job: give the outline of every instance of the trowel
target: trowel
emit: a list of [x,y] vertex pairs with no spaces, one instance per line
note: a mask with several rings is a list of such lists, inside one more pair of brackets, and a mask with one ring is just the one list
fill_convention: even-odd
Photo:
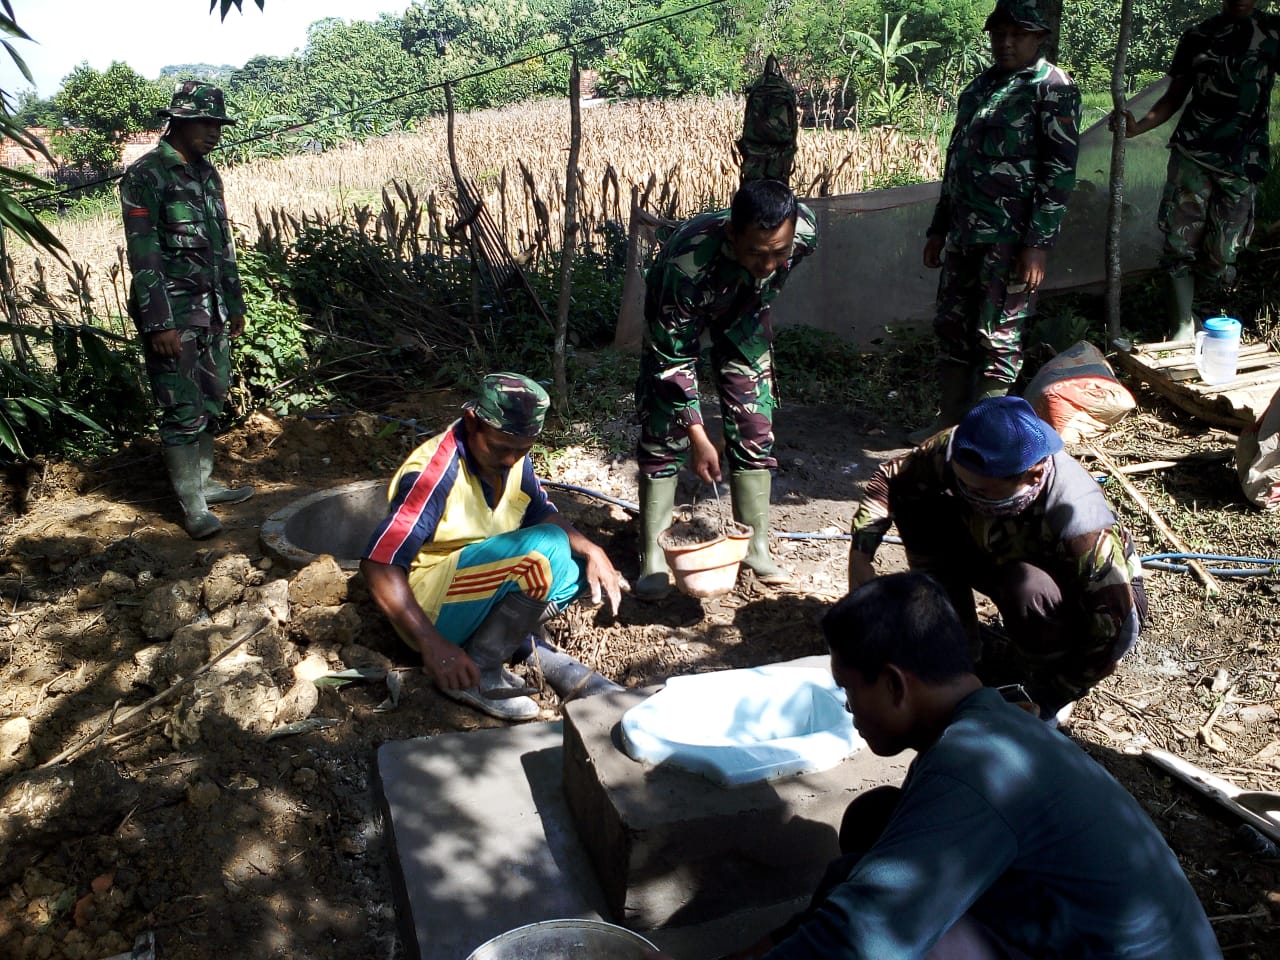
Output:
[[1226,780],[1200,768],[1175,754],[1153,748],[1145,751],[1144,755],[1149,761],[1205,796],[1211,799],[1275,842],[1280,843],[1280,792],[1268,791],[1247,791]]

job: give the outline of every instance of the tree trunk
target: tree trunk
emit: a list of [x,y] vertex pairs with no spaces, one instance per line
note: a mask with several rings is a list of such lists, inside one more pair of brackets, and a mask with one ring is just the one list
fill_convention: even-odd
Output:
[[1060,29],[1062,13],[1063,0],[1040,0],[1038,6],[1049,28],[1049,34],[1042,45],[1042,53],[1047,60],[1052,63],[1057,63],[1060,50]]
[[569,84],[571,135],[566,178],[564,215],[565,221],[560,270],[560,285],[556,319],[554,353],[556,404],[562,415],[568,411],[568,392],[566,368],[567,332],[574,259],[578,229],[577,210],[578,165],[581,134],[580,109],[580,76],[577,49],[571,51],[571,66]]
[[1126,91],[1125,76],[1132,23],[1132,0],[1121,0],[1121,19],[1111,83],[1112,98],[1115,116],[1120,118],[1113,133],[1110,178],[1110,192],[1106,244],[1106,308],[1109,344],[1120,336],[1122,271],[1120,241],[1123,211],[1125,144],[1125,124],[1123,120],[1126,104]]

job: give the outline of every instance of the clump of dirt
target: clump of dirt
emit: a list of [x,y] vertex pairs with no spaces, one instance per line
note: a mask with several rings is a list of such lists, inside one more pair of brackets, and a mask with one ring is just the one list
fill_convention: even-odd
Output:
[[737,523],[708,517],[698,516],[690,520],[673,523],[659,538],[660,546],[672,548],[683,548],[711,543],[726,536],[742,536],[749,535],[749,528]]

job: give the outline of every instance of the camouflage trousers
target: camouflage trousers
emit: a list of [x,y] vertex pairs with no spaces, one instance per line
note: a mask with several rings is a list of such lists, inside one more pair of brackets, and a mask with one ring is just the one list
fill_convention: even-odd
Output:
[[1036,296],[1028,292],[1025,284],[1014,286],[1010,281],[1021,245],[1017,243],[986,244],[958,247],[949,243],[946,248],[939,283],[934,327],[944,357],[973,369],[980,375],[1012,383],[1017,378],[1023,363],[1022,336],[1026,318],[1033,312]]
[[[1101,637],[1091,629],[1096,613],[1069,565],[1047,558],[998,562],[977,545],[948,495],[914,497],[896,506],[895,518],[910,568],[930,574],[946,590],[957,613],[969,633],[977,673],[987,686],[1021,682],[1039,705],[1052,712],[1076,698],[1112,672],[1120,659],[1132,648],[1147,617],[1147,603],[1141,579],[1131,582],[1134,608],[1114,636]],[[1003,633],[979,626],[974,590],[991,599],[1002,616]]]
[[145,366],[157,408],[160,439],[166,447],[195,443],[203,430],[216,433],[227,395],[230,366],[230,342],[223,327],[214,328],[193,327],[179,328],[181,352],[178,358],[161,357],[150,348],[149,338],[144,335]]
[[[772,419],[777,402],[770,340],[764,331],[769,325],[763,324],[760,334],[735,342],[713,331],[711,361],[722,415],[726,450],[731,472],[772,469],[778,465],[772,454],[774,439]],[[641,429],[637,457],[641,471],[650,478],[673,477],[689,458],[688,426],[678,412],[653,389],[654,377],[646,371],[646,364],[642,358],[640,381],[637,386],[637,414]]]
[[1193,268],[1227,291],[1235,287],[1237,256],[1247,245],[1254,229],[1254,203],[1257,187],[1245,178],[1218,173],[1188,158],[1176,149],[1170,152],[1167,177],[1158,213],[1158,225],[1166,237],[1160,265],[1172,276],[1186,276]]

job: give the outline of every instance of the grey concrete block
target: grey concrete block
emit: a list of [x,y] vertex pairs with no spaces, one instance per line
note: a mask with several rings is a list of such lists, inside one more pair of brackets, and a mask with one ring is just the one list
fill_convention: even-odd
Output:
[[[617,726],[624,712],[656,689],[596,696],[565,705],[563,786],[565,798],[611,913],[624,925],[641,931],[703,923],[743,909],[768,907],[810,896],[827,863],[838,854],[837,832],[846,806],[857,793],[872,786],[901,783],[911,757],[879,758],[865,749],[829,771],[725,789],[698,775],[663,765],[656,767],[635,762],[621,748]],[[793,662],[808,665],[822,657]]]

